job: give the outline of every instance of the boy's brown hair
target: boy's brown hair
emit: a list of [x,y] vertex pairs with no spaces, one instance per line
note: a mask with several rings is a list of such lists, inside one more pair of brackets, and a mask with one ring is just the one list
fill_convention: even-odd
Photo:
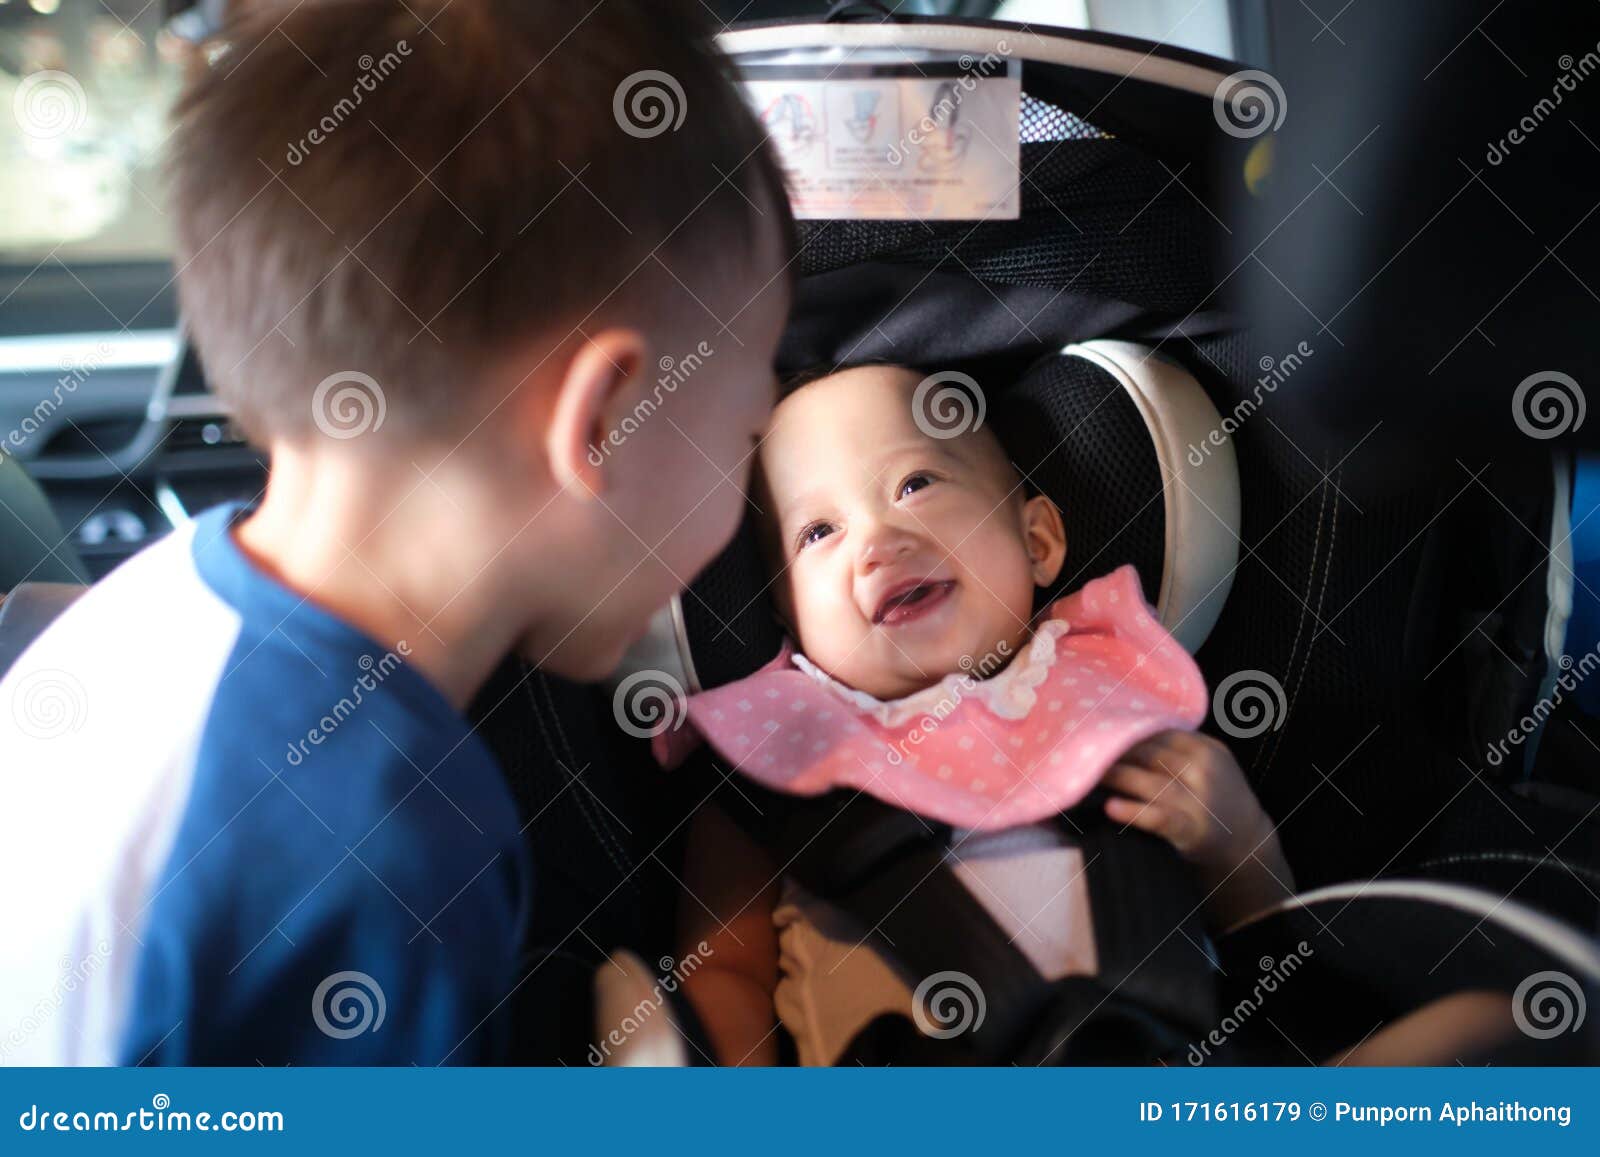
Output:
[[[794,237],[782,177],[759,125],[732,84],[695,5],[658,0],[453,0],[315,0],[296,6],[260,0],[241,6],[178,102],[170,168],[181,304],[215,386],[255,439],[299,438],[313,431],[313,393],[330,375],[367,374],[382,389],[386,422],[416,434],[474,424],[486,408],[463,396],[491,361],[528,342],[555,344],[631,307],[641,324],[660,319],[650,299],[675,284],[750,280],[750,249],[765,230],[781,238],[786,260]],[[717,325],[699,310],[684,322]]]

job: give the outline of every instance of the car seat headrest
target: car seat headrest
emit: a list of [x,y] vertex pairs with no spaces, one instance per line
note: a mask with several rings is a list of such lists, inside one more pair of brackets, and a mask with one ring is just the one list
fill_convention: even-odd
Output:
[[1004,446],[1033,489],[1050,497],[1063,512],[1068,553],[1061,577],[1041,601],[1046,604],[1125,563],[1134,564],[1160,621],[1191,654],[1206,640],[1228,595],[1238,559],[1240,503],[1237,463],[1219,413],[1199,384],[1181,365],[1132,343],[1103,340],[1071,345],[1036,364],[995,403],[995,425]]
[[[1034,364],[1014,384],[992,386],[989,410],[994,428],[1031,492],[1046,494],[1063,511],[1068,557],[1058,584],[1041,595],[1040,606],[1126,563],[1134,564],[1160,620],[1191,653],[1205,641],[1226,600],[1238,558],[1240,500],[1237,462],[1220,416],[1204,390],[1182,366],[1136,344],[1099,340],[1068,346]],[[689,694],[746,676],[774,657],[783,638],[769,601],[770,579],[763,568],[749,517],[730,544],[655,620],[612,678],[615,686],[649,673]]]

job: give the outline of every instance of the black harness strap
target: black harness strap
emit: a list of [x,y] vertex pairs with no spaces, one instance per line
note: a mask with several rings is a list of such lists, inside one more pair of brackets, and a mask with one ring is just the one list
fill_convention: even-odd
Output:
[[984,1011],[980,1022],[974,1011],[960,1040],[971,1064],[1000,1059],[1031,1031],[1031,1021],[1051,999],[1051,988],[949,868],[951,829],[857,792],[840,790],[813,799],[783,795],[742,780],[737,791],[720,792],[717,802],[808,891],[853,917],[904,971],[911,986],[942,973],[965,974],[935,979],[929,986],[930,1024],[939,1029],[942,1017],[959,1017],[963,997]]
[[903,848],[850,889],[825,893],[824,897],[857,919],[886,946],[892,959],[908,969],[924,1014],[923,1027],[937,1035],[956,1034],[986,1062],[1006,1058],[1030,1032],[1032,1024],[1050,1001],[1052,988],[951,869],[948,841],[929,838]]
[[1216,971],[1201,913],[1202,903],[1189,870],[1172,847],[1157,837],[1135,829],[1121,829],[1104,817],[1101,793],[1097,792],[1061,819],[1083,852],[1099,965],[1098,982],[1110,993],[1117,993],[1200,1035],[1217,1023]]
[[[1182,1031],[1123,1034],[1121,1027],[1147,1020],[1155,1027],[1172,1021],[1200,1033],[1214,1022],[1215,995],[1211,965],[1197,945],[1205,943],[1192,884],[1173,849],[1139,831],[1121,831],[1104,819],[1099,802],[1086,803],[1062,818],[1063,828],[1082,850],[1101,974],[1052,982],[1043,978],[951,868],[951,830],[857,792],[838,790],[816,798],[787,797],[742,780],[737,791],[720,793],[719,802],[805,889],[854,917],[903,969],[923,1000],[926,1027],[937,1037],[959,1027],[960,1035],[938,1041],[955,1063],[1000,1063],[1027,1057],[1037,1063],[1153,1060],[1185,1036]],[[1096,1023],[1109,1031],[1097,1035],[1083,1031]],[[1075,1034],[1083,1038],[1071,1048],[1062,1047]]]

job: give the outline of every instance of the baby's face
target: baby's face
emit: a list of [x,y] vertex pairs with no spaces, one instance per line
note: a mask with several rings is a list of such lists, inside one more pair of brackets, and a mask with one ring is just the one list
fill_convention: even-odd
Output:
[[1046,498],[1028,499],[998,443],[987,430],[943,439],[926,434],[915,421],[912,398],[922,375],[902,368],[874,366],[846,371],[807,385],[780,404],[760,452],[764,507],[773,560],[784,568],[774,588],[782,611],[806,656],[833,677],[881,699],[900,698],[961,670],[993,668],[996,654],[1013,655],[1027,637],[1035,586],[1053,581],[1064,556],[1059,517]]

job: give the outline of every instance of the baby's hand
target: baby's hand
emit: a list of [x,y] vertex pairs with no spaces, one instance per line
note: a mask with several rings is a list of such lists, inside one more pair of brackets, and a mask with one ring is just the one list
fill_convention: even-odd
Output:
[[1106,776],[1105,785],[1123,795],[1108,798],[1105,811],[1112,820],[1162,836],[1199,870],[1202,884],[1208,891],[1207,907],[1218,924],[1229,924],[1292,893],[1294,882],[1271,821],[1252,792],[1239,765],[1225,745],[1206,736],[1169,730],[1128,750]]

